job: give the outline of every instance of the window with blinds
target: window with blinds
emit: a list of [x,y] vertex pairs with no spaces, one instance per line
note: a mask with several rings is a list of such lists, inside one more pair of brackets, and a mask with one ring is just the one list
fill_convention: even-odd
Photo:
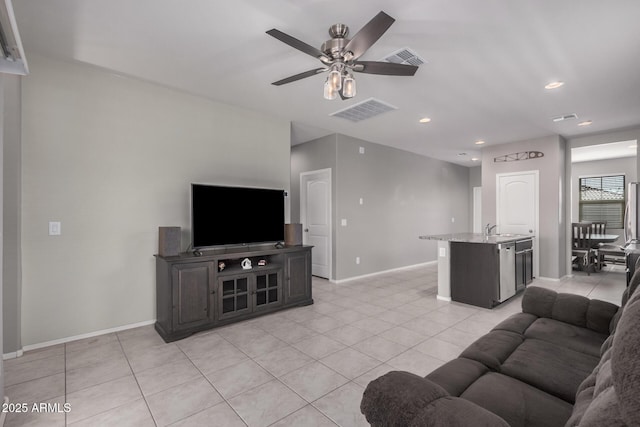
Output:
[[579,178],[579,221],[584,222],[599,222],[606,221],[607,229],[622,229],[623,227],[625,204],[625,179],[624,175],[615,175],[611,176],[602,176]]

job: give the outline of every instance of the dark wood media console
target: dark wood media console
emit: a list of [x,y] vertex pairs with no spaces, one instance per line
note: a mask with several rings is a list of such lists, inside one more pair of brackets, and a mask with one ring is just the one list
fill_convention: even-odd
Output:
[[[257,246],[253,248],[204,250],[201,257],[188,253],[167,257],[156,255],[156,289],[157,319],[155,329],[167,343],[189,336],[196,332],[228,324],[290,307],[313,304],[311,285],[311,246],[287,246],[280,249],[273,247]],[[241,263],[246,258],[251,259],[252,269],[243,269]],[[264,266],[258,266],[260,260],[266,262]],[[219,268],[221,262],[225,264],[224,269]]]

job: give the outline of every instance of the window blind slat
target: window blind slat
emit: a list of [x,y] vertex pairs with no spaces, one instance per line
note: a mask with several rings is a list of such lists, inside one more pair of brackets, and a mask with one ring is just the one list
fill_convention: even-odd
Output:
[[593,221],[591,222],[603,221],[607,221],[607,228],[623,228],[623,221],[625,197],[625,179],[624,175],[615,175],[613,176],[604,176],[580,178],[579,183],[580,194],[579,199],[580,203],[579,216],[579,221]]

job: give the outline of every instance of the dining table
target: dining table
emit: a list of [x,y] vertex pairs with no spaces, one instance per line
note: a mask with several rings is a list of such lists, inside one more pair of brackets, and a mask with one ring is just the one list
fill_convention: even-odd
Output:
[[600,244],[601,243],[612,243],[616,241],[619,237],[618,235],[614,234],[600,234],[592,233],[590,239],[592,248],[597,248]]

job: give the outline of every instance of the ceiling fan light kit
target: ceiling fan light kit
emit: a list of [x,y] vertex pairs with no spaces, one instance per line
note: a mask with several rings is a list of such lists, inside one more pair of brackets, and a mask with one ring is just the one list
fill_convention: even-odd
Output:
[[329,71],[329,76],[325,81],[323,93],[325,99],[331,100],[336,99],[339,94],[342,100],[356,96],[356,82],[352,73],[357,72],[372,74],[403,76],[413,76],[417,70],[418,66],[378,61],[357,61],[360,57],[385,33],[395,20],[384,12],[380,12],[371,20],[352,38],[348,40],[349,28],[343,24],[334,24],[329,29],[329,34],[331,38],[322,44],[320,50],[276,29],[270,30],[266,33],[302,52],[315,57],[323,63],[324,67],[300,73],[272,83],[277,86],[293,82],[322,72]]

